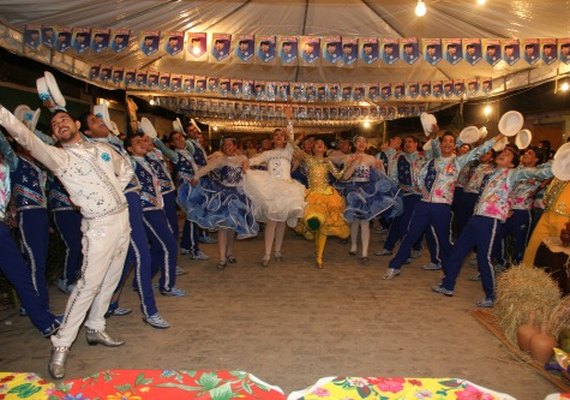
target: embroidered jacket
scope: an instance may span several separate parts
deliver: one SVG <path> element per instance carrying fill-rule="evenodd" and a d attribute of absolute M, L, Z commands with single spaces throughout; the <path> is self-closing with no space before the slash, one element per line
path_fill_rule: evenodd
<path fill-rule="evenodd" d="M 163 209 L 163 200 L 160 183 L 158 178 L 151 166 L 145 159 L 144 157 L 134 156 L 132 158 L 135 162 L 135 172 L 141 185 L 140 198 L 143 211 L 158 210 Z"/>
<path fill-rule="evenodd" d="M 191 153 L 187 148 L 172 150 L 158 138 L 154 138 L 153 142 L 158 149 L 172 162 L 177 178 L 178 185 L 184 182 L 190 182 L 194 176 L 198 168 Z"/>
<path fill-rule="evenodd" d="M 531 179 L 527 179 L 516 183 L 510 195 L 509 201 L 512 209 L 515 210 L 532 210 L 536 191 L 541 186 L 541 180 Z M 522 169 L 523 167 L 519 165 L 518 169 Z"/>
<path fill-rule="evenodd" d="M 471 176 L 467 182 L 463 187 L 465 193 L 469 193 L 478 194 L 481 192 L 483 182 L 486 176 L 493 172 L 495 168 L 493 163 L 478 164 L 472 171 Z"/>
<path fill-rule="evenodd" d="M 170 193 L 176 190 L 176 188 L 167 165 L 166 164 L 163 159 L 161 150 L 156 149 L 148 152 L 144 158 L 149 164 L 159 180 L 161 191 L 163 195 Z"/>
<path fill-rule="evenodd" d="M 392 160 L 393 165 L 389 168 L 390 174 L 390 178 L 397 182 L 404 193 L 404 196 L 415 194 L 416 195 L 420 194 L 419 188 L 417 186 L 417 178 L 421 171 L 427 160 L 425 156 L 417 151 L 410 153 L 402 152 L 396 155 Z"/>

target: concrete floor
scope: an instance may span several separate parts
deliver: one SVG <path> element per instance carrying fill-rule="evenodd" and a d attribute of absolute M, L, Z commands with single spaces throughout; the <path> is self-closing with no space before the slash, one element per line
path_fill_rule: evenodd
<path fill-rule="evenodd" d="M 309 386 L 321 377 L 337 375 L 357 376 L 459 377 L 520 399 L 541 399 L 558 389 L 506 351 L 498 340 L 470 316 L 469 312 L 483 295 L 480 283 L 467 281 L 467 277 L 476 271 L 466 264 L 453 299 L 432 293 L 429 288 L 440 279 L 440 272 L 426 272 L 419 267 L 428 260 L 425 255 L 404 268 L 401 276 L 392 281 L 380 280 L 389 258 L 372 256 L 368 265 L 361 265 L 356 258 L 348 255 L 348 246 L 331 237 L 327 245 L 324 270 L 315 269 L 313 257 L 313 244 L 288 231 L 283 250 L 285 261 L 262 268 L 259 261 L 263 252 L 263 236 L 235 243 L 235 253 L 239 262 L 220 271 L 216 269 L 217 245 L 203 245 L 203 250 L 213 257 L 210 261 L 193 261 L 181 255 L 179 263 L 189 274 L 179 277 L 177 286 L 189 292 L 185 298 L 168 298 L 157 295 L 159 310 L 173 327 L 163 331 L 152 328 L 142 322 L 135 293 L 126 288 L 120 305 L 136 309 L 131 315 L 108 319 L 108 332 L 126 340 L 126 345 L 115 349 L 87 346 L 81 330 L 68 361 L 68 378 L 83 376 L 105 369 L 241 369 L 252 373 L 269 383 L 280 386 L 286 393 Z M 47 365 L 50 343 L 39 335 L 27 318 L 21 317 L 13 309 L 0 312 L 0 371 L 31 371 L 48 378 Z M 66 296 L 51 287 L 52 309 L 59 313 L 64 309 Z M 370 252 L 381 249 L 381 236 L 374 232 Z"/>

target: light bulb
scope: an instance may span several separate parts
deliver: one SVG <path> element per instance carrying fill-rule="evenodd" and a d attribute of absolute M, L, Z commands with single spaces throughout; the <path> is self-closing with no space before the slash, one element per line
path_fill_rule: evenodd
<path fill-rule="evenodd" d="M 427 10 L 425 4 L 423 0 L 418 0 L 417 6 L 416 6 L 415 10 L 415 14 L 419 17 L 421 17 L 425 15 Z"/>
<path fill-rule="evenodd" d="M 560 90 L 564 92 L 567 92 L 570 88 L 570 84 L 568 82 L 564 82 L 560 87 Z"/>
<path fill-rule="evenodd" d="M 217 127 L 219 126 L 215 126 L 214 125 L 213 130 L 217 132 L 219 128 Z"/>
<path fill-rule="evenodd" d="M 153 106 L 157 103 L 155 101 L 154 99 L 150 99 L 149 102 L 150 105 Z"/>
<path fill-rule="evenodd" d="M 484 5 L 486 2 L 486 0 L 477 0 L 477 4 L 480 5 Z"/>
<path fill-rule="evenodd" d="M 364 120 L 362 124 L 363 128 L 365 129 L 369 129 L 371 126 L 371 122 L 368 120 Z"/>
<path fill-rule="evenodd" d="M 486 116 L 490 115 L 492 111 L 492 109 L 490 105 L 486 105 L 483 111 L 485 115 Z"/>
<path fill-rule="evenodd" d="M 192 47 L 192 52 L 195 56 L 200 55 L 201 51 L 201 49 L 199 45 Z"/>

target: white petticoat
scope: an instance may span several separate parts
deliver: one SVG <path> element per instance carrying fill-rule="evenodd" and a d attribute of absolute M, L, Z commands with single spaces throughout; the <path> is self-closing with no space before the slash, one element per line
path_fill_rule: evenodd
<path fill-rule="evenodd" d="M 296 226 L 297 220 L 303 216 L 305 205 L 305 187 L 298 182 L 292 179 L 280 179 L 272 176 L 266 171 L 249 169 L 244 175 L 244 190 L 247 196 L 252 200 L 255 218 L 259 221 L 264 222 L 268 220 L 281 221 L 286 221 L 290 227 Z"/>

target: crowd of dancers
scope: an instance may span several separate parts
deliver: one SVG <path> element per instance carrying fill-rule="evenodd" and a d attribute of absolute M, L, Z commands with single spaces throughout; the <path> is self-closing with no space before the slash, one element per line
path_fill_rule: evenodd
<path fill-rule="evenodd" d="M 33 129 L 28 120 L 22 122 L 0 105 L 0 123 L 9 135 L 0 134 L 0 239 L 3 255 L 0 266 L 20 296 L 21 310 L 53 345 L 48 366 L 52 377 L 63 378 L 70 349 L 85 319 L 87 343 L 115 347 L 124 343 L 108 335 L 104 316 L 129 314 L 132 310 L 120 307 L 120 295 L 130 273 L 134 270 L 133 288 L 138 292 L 143 322 L 161 330 L 171 326 L 158 311 L 153 289 L 153 277 L 158 274 L 158 293 L 165 296 L 185 297 L 185 291 L 176 286 L 176 276 L 185 272 L 177 265 L 180 250 L 201 261 L 210 258 L 200 248 L 200 240 L 209 240 L 208 232 L 217 232 L 218 270 L 238 261 L 234 254 L 234 240 L 257 236 L 263 223 L 264 247 L 259 264 L 267 268 L 273 260 L 284 260 L 283 240 L 288 226 L 315 243 L 315 265 L 323 269 L 326 240 L 331 235 L 350 241 L 349 255 L 358 256 L 362 263 L 370 262 L 369 249 L 372 223 L 377 220 L 388 230 L 384 247 L 375 252 L 377 264 L 391 257 L 381 278 L 389 281 L 401 275 L 402 267 L 420 254 L 424 236 L 431 257 L 424 270 L 443 270 L 443 279 L 431 290 L 451 297 L 464 259 L 475 248 L 479 274 L 471 278 L 482 282 L 484 297 L 477 306 L 493 307 L 496 274 L 509 265 L 525 261 L 531 266 L 539 240 L 527 245 L 533 223 L 541 214 L 541 193 L 552 176 L 548 151 L 531 146 L 522 153 L 513 144 L 496 151 L 501 134 L 476 146 L 458 145 L 455 136 L 434 125 L 427 150 L 420 150 L 417 136 L 394 137 L 376 154 L 371 154 L 366 137 L 357 135 L 351 140 L 339 140 L 336 149 L 328 149 L 324 140 L 295 136 L 292 122 L 274 131 L 261 153 L 249 146 L 241 150 L 236 137 L 223 136 L 216 152 L 207 154 L 199 126 L 192 119 L 183 124 L 177 119 L 173 130 L 158 138 L 153 127 L 144 124 L 123 140 L 112 134 L 106 121 L 94 112 L 75 117 L 64 110 L 55 110 L 50 117 L 50 136 Z M 64 315 L 56 316 L 50 311 L 46 275 L 50 217 L 67 248 L 65 263 L 58 287 L 70 295 Z M 511 255 L 505 255 L 505 239 L 511 235 L 515 244 Z M 18 234 L 20 249 L 10 234 L 10 220 Z M 179 229 L 178 210 L 185 214 L 183 230 Z M 568 185 L 555 178 L 551 185 Z"/>

